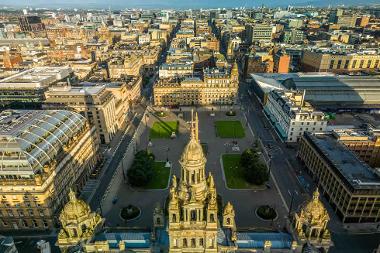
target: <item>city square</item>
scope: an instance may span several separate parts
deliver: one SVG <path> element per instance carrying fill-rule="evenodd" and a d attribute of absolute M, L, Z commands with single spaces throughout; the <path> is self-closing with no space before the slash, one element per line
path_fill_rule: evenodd
<path fill-rule="evenodd" d="M 247 126 L 246 121 L 241 111 L 235 116 L 226 116 L 226 111 L 219 111 L 215 112 L 215 116 L 210 116 L 212 111 L 199 111 L 200 132 L 199 132 L 201 143 L 207 146 L 207 157 L 206 173 L 211 172 L 215 178 L 216 187 L 224 202 L 231 201 L 234 205 L 238 215 L 236 220 L 238 227 L 249 228 L 253 228 L 265 230 L 281 230 L 285 225 L 285 219 L 287 212 L 276 188 L 272 181 L 268 181 L 268 186 L 263 186 L 252 189 L 229 189 L 227 185 L 221 162 L 223 154 L 239 154 L 245 149 L 252 147 L 255 142 L 254 136 Z M 171 174 L 180 177 L 179 160 L 181 152 L 189 137 L 189 126 L 187 122 L 190 120 L 190 111 L 174 112 L 168 112 L 165 119 L 149 116 L 148 127 L 141 137 L 140 142 L 137 146 L 138 150 L 147 148 L 156 156 L 156 160 L 164 161 L 168 158 L 171 164 Z M 103 212 L 110 224 L 118 224 L 122 226 L 133 227 L 142 227 L 149 226 L 152 222 L 151 211 L 157 202 L 164 203 L 169 189 L 157 190 L 146 190 L 134 188 L 123 182 L 118 190 L 118 201 L 115 205 L 109 204 L 105 204 L 111 207 L 108 212 L 104 207 Z M 214 122 L 221 120 L 240 121 L 244 129 L 245 137 L 241 138 L 217 138 Z M 149 134 L 153 125 L 159 120 L 172 121 L 179 121 L 179 125 L 178 132 L 175 138 L 171 139 L 164 138 L 160 139 L 150 139 Z M 119 217 L 120 208 L 128 204 L 132 204 L 138 206 L 143 211 L 139 219 L 128 221 L 124 224 Z M 260 205 L 269 205 L 275 208 L 278 213 L 278 218 L 274 221 L 265 221 L 256 216 L 255 211 Z M 233 143 L 235 140 L 240 151 L 233 151 Z M 251 199 L 248 203 L 243 199 Z M 177 117 L 178 113 L 184 117 Z"/>

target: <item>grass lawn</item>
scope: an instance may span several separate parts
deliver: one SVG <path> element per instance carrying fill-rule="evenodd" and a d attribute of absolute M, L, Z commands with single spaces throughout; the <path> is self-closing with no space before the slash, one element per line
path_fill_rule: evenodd
<path fill-rule="evenodd" d="M 226 178 L 227 184 L 228 187 L 232 189 L 249 189 L 253 187 L 252 185 L 245 181 L 242 170 L 239 163 L 241 155 L 239 154 L 223 154 L 222 157 L 224 173 Z"/>
<path fill-rule="evenodd" d="M 178 122 L 176 121 L 160 121 L 154 123 L 153 126 L 150 131 L 150 137 L 151 139 L 166 138 L 170 138 L 172 133 L 173 132 L 177 133 L 178 129 Z"/>
<path fill-rule="evenodd" d="M 215 121 L 216 133 L 217 137 L 226 138 L 242 138 L 245 136 L 245 132 L 243 127 L 240 121 Z"/>
<path fill-rule="evenodd" d="M 165 162 L 159 161 L 161 162 L 157 162 L 157 160 L 154 164 L 154 175 L 152 179 L 144 188 L 147 189 L 164 189 L 167 187 L 170 173 L 170 168 L 165 167 Z"/>

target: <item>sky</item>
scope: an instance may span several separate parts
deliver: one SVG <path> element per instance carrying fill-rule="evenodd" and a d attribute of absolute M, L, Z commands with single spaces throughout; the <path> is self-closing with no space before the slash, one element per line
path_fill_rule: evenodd
<path fill-rule="evenodd" d="M 378 0 L 165 0 L 167 1 L 159 0 L 10 0 L 0 0 L 0 6 L 11 6 L 24 7 L 28 6 L 33 7 L 60 8 L 107 8 L 109 7 L 113 9 L 134 8 L 177 8 L 186 9 L 190 8 L 194 9 L 199 8 L 214 8 L 218 7 L 222 8 L 224 7 L 228 8 L 235 7 L 255 7 L 263 5 L 274 7 L 275 6 L 285 6 L 290 5 L 301 6 L 299 5 L 305 6 L 310 4 L 316 6 L 339 5 L 337 4 L 356 5 L 363 4 L 378 3 Z"/>

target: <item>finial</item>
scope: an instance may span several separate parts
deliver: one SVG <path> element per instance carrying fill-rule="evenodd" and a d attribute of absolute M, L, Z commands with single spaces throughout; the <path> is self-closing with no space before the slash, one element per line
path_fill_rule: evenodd
<path fill-rule="evenodd" d="M 72 201 L 76 201 L 77 200 L 76 195 L 72 188 L 70 188 L 69 193 L 69 200 Z"/>
<path fill-rule="evenodd" d="M 316 201 L 314 200 L 319 200 L 319 194 L 320 196 L 318 189 L 318 188 L 314 191 L 313 196 L 313 200 Z"/>

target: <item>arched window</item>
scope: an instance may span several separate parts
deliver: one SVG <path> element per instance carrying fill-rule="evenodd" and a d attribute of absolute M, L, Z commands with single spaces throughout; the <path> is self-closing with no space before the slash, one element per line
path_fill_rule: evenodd
<path fill-rule="evenodd" d="M 214 214 L 210 214 L 210 222 L 215 222 Z"/>
<path fill-rule="evenodd" d="M 162 223 L 161 222 L 161 221 L 159 217 L 157 217 L 156 222 L 158 224 Z"/>
<path fill-rule="evenodd" d="M 183 247 L 187 247 L 187 239 L 185 237 L 183 240 Z"/>
<path fill-rule="evenodd" d="M 176 222 L 176 214 L 173 214 L 172 217 L 172 222 Z"/>
<path fill-rule="evenodd" d="M 231 223 L 231 222 L 230 218 L 227 218 L 226 221 L 227 225 L 230 225 Z"/>
<path fill-rule="evenodd" d="M 199 243 L 200 246 L 203 246 L 204 245 L 203 238 L 200 238 Z"/>

